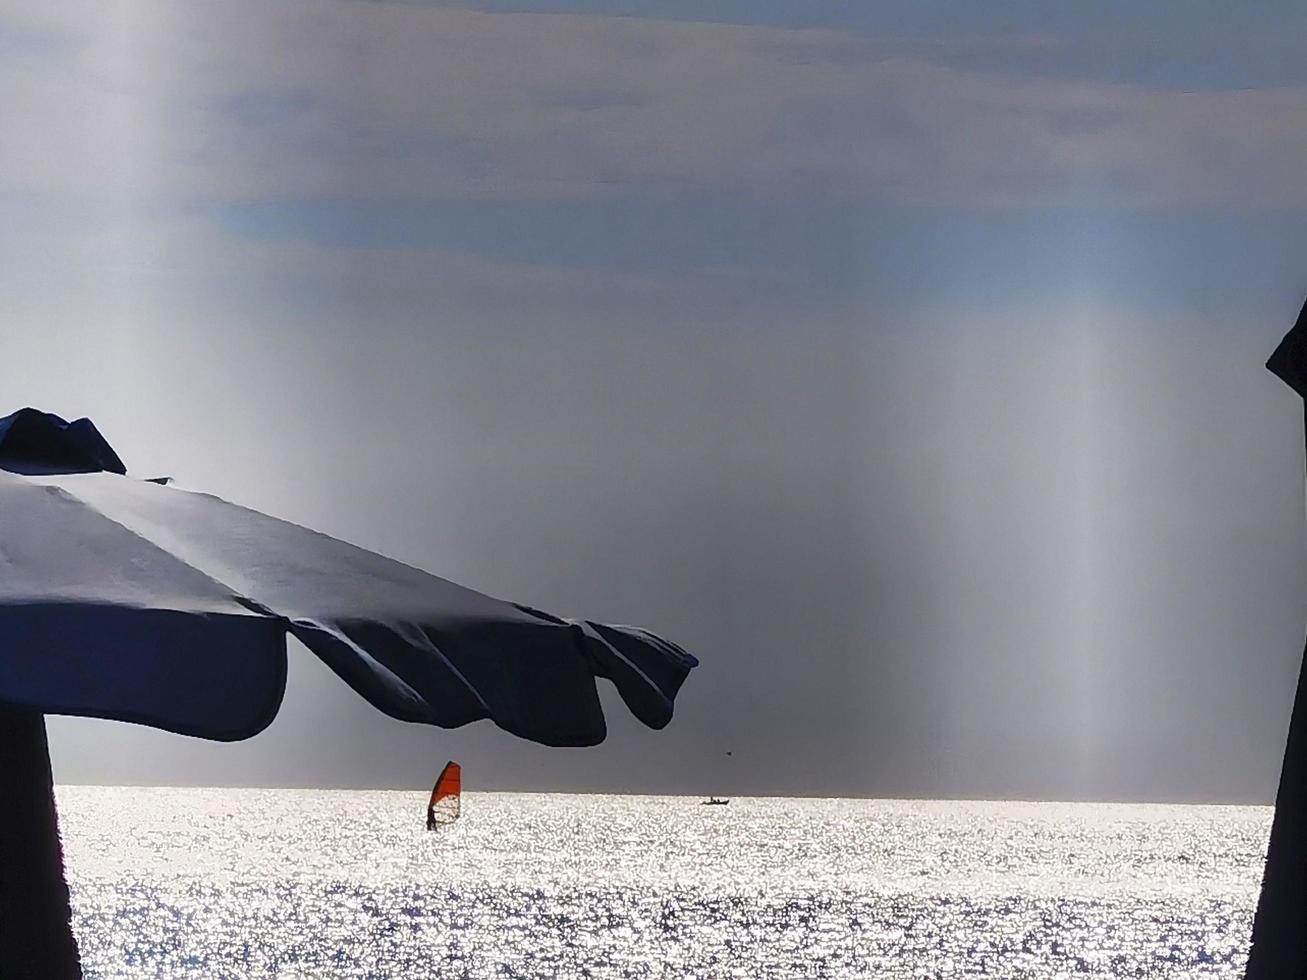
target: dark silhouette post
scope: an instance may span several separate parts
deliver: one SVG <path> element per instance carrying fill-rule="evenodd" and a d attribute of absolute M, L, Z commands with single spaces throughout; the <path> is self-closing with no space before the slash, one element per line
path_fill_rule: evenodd
<path fill-rule="evenodd" d="M 1246 980 L 1279 980 L 1307 976 L 1307 672 L 1300 670 L 1277 797 L 1261 892 L 1255 918 Z M 1296 323 L 1269 360 L 1267 367 L 1307 399 L 1307 304 Z"/>
<path fill-rule="evenodd" d="M 51 768 L 43 714 L 30 710 L 0 707 L 0 977 L 10 980 L 82 980 L 78 948 L 71 930 L 71 912 L 58 830 Z"/>

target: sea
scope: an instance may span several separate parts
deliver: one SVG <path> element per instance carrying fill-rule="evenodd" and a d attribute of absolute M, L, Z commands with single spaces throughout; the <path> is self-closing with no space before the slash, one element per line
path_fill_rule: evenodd
<path fill-rule="evenodd" d="M 387 978 L 734 978 L 884 978 L 1241 977 L 1272 814 L 1268 807 L 737 798 L 713 808 L 689 797 L 464 793 L 461 819 L 446 831 L 426 832 L 424 792 L 91 787 L 69 786 L 57 790 L 77 933 L 87 978 L 286 978 L 360 980 Z"/>

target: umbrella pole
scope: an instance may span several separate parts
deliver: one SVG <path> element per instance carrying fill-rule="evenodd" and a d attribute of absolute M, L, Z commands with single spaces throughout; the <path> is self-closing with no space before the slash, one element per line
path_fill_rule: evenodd
<path fill-rule="evenodd" d="M 71 930 L 71 910 L 61 848 L 44 716 L 36 711 L 0 706 L 0 976 L 9 980 L 36 978 L 43 980 L 82 980 L 77 944 Z"/>

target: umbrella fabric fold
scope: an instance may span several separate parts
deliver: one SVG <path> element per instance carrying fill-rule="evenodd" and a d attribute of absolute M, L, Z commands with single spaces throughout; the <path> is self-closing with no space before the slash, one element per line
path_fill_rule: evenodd
<path fill-rule="evenodd" d="M 270 722 L 281 702 L 286 672 L 284 637 L 290 632 L 377 708 L 399 719 L 453 728 L 486 717 L 513 734 L 549 745 L 593 745 L 606 731 L 594 678 L 609 678 L 635 717 L 654 728 L 668 724 L 678 688 L 698 661 L 674 644 L 644 630 L 562 618 L 493 598 L 336 539 L 205 494 L 136 480 L 106 470 L 63 473 L 40 472 L 38 458 L 58 455 L 27 432 L 17 466 L 1 441 L 0 506 L 0 629 L 9 649 L 0 658 L 0 701 L 45 712 L 116 718 L 214 739 L 239 739 L 255 734 Z M 46 418 L 53 440 L 69 428 L 55 415 Z"/>
<path fill-rule="evenodd" d="M 0 465 L 8 464 L 21 472 L 82 472 L 103 471 L 126 474 L 125 466 L 90 420 L 85 417 L 69 423 L 58 416 L 29 408 L 25 408 L 0 419 Z"/>

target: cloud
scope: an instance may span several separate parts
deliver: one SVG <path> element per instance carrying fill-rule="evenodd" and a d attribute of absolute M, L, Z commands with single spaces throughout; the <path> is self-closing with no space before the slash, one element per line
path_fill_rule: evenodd
<path fill-rule="evenodd" d="M 1128 205 L 1303 205 L 1307 195 L 1298 177 L 1307 162 L 1307 88 L 1185 92 L 1071 79 L 1016 77 L 949 64 L 956 42 L 938 48 L 831 31 L 647 21 L 632 18 L 505 13 L 400 5 L 288 1 L 274 6 L 237 0 L 219 5 L 138 4 L 130 9 L 75 3 L 3 16 L 6 37 L 42 39 L 22 49 L 52 48 L 59 56 L 7 58 L 0 68 L 0 112 L 13 134 L 0 151 L 0 186 L 8 189 L 254 200 L 279 196 L 548 198 L 689 189 L 844 195 L 909 205 L 1024 206 L 1094 201 Z"/>
<path fill-rule="evenodd" d="M 129 212 L 88 199 L 69 202 L 56 195 L 0 199 L 0 318 L 45 324 L 78 324 L 94 330 L 104 321 L 194 320 L 291 323 L 439 324 L 447 327 L 577 321 L 633 324 L 642 328 L 691 321 L 698 325 L 749 316 L 773 322 L 793 313 L 794 301 L 782 305 L 777 294 L 794 290 L 785 268 L 738 268 L 709 263 L 697 268 L 644 268 L 632 261 L 621 267 L 596 263 L 581 254 L 560 262 L 525 254 L 486 255 L 453 243 L 317 240 L 280 231 L 266 236 L 246 232 L 202 209 L 155 208 Z"/>

